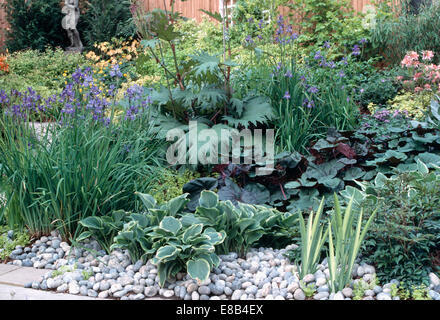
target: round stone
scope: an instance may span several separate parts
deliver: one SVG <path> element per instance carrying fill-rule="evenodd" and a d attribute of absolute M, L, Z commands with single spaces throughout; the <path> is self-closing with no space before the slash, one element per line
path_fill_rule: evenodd
<path fill-rule="evenodd" d="M 295 294 L 293 296 L 295 300 L 305 300 L 306 297 L 305 294 L 302 289 L 298 288 L 294 293 Z"/>

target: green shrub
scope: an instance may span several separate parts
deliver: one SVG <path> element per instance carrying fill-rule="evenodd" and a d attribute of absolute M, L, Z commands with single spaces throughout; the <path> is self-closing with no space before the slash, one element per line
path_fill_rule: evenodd
<path fill-rule="evenodd" d="M 364 252 L 376 266 L 378 276 L 381 281 L 388 282 L 393 278 L 403 282 L 408 286 L 422 282 L 428 284 L 428 275 L 433 266 L 429 254 L 438 247 L 440 243 L 439 233 L 440 229 L 440 200 L 438 196 L 438 190 L 440 186 L 440 173 L 438 169 L 430 173 L 426 165 L 419 160 L 416 171 L 409 170 L 405 172 L 387 179 L 382 173 L 377 176 L 374 182 L 363 184 L 359 203 L 365 206 L 367 212 L 373 207 L 379 207 L 378 212 L 367 236 Z"/>
<path fill-rule="evenodd" d="M 8 93 L 12 89 L 20 91 L 25 91 L 29 86 L 41 95 L 46 98 L 53 94 L 61 92 L 65 85 L 67 79 L 64 74 L 69 75 L 75 71 L 79 66 L 83 66 L 87 64 L 83 56 L 79 54 L 72 54 L 66 55 L 62 49 L 58 48 L 54 50 L 47 48 L 43 53 L 36 50 L 27 50 L 14 53 L 8 56 L 8 61 L 10 70 L 8 74 L 0 76 L 0 87 Z"/>
<path fill-rule="evenodd" d="M 368 31 L 363 27 L 362 20 L 362 13 L 355 14 L 351 1 L 345 0 L 296 0 L 294 1 L 284 1 L 286 6 L 293 10 L 292 15 L 293 23 L 299 27 L 298 33 L 300 34 L 298 41 L 310 51 L 315 51 L 327 41 L 334 45 L 334 55 L 339 56 L 343 55 L 351 51 L 351 47 L 356 44 L 360 39 L 368 37 Z M 293 12 L 297 12 L 296 16 Z"/>
<path fill-rule="evenodd" d="M 421 6 L 417 15 L 408 10 L 408 1 L 400 1 L 401 5 L 396 7 L 392 6 L 389 1 L 383 1 L 382 10 L 377 12 L 375 26 L 371 32 L 371 39 L 373 47 L 381 54 L 385 57 L 387 61 L 396 65 L 400 63 L 403 58 L 408 51 L 413 51 L 420 52 L 424 50 L 431 50 L 434 52 L 440 52 L 440 38 L 437 33 L 440 28 L 440 3 L 433 1 Z M 391 14 L 392 10 L 397 11 L 397 15 Z"/>
<path fill-rule="evenodd" d="M 61 27 L 61 21 L 64 16 L 61 10 L 60 0 L 35 0 L 31 1 L 13 0 L 7 0 L 4 4 L 6 15 L 6 19 L 10 27 L 7 36 L 6 47 L 12 52 L 29 48 L 42 51 L 48 46 L 53 47 L 61 46 L 63 47 L 68 44 L 68 39 L 66 31 Z"/>
<path fill-rule="evenodd" d="M 359 84 L 361 88 L 358 95 L 356 99 L 361 105 L 361 106 L 365 107 L 372 103 L 379 106 L 385 106 L 389 100 L 391 100 L 396 97 L 401 87 L 400 83 L 396 79 L 397 76 L 402 74 L 400 69 L 392 69 L 371 73 L 366 79 Z"/>
<path fill-rule="evenodd" d="M 120 38 L 120 37 L 127 38 L 132 37 L 136 35 L 135 25 L 132 22 L 132 16 L 130 10 L 130 0 L 89 0 L 84 7 L 84 14 L 81 15 L 78 25 L 78 29 L 85 45 L 91 47 L 95 43 L 110 41 L 113 37 Z"/>
<path fill-rule="evenodd" d="M 185 184 L 192 180 L 200 177 L 199 173 L 188 170 L 181 172 L 176 171 L 168 169 L 166 169 L 161 172 L 157 173 L 158 177 L 157 181 L 155 185 L 150 192 L 159 204 L 166 202 L 182 194 L 182 189 Z"/>

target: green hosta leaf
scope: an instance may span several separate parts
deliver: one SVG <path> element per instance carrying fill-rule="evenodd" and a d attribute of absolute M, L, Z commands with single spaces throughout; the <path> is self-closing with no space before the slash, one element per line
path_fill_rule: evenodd
<path fill-rule="evenodd" d="M 240 229 L 240 230 L 242 233 L 246 231 L 245 230 L 249 229 L 253 229 L 258 227 L 258 225 L 254 219 L 250 218 L 244 218 L 239 221 L 238 224 L 237 224 Z"/>
<path fill-rule="evenodd" d="M 251 244 L 257 241 L 263 236 L 264 232 L 262 229 L 260 230 L 255 230 L 250 232 L 246 234 L 246 243 Z"/>
<path fill-rule="evenodd" d="M 123 221 L 127 214 L 124 210 L 117 210 L 112 212 L 112 217 L 115 222 L 119 222 Z"/>
<path fill-rule="evenodd" d="M 151 248 L 152 244 L 145 238 L 141 238 L 138 240 L 141 246 L 141 247 L 146 253 L 151 254 L 155 252 L 155 250 Z"/>
<path fill-rule="evenodd" d="M 76 239 L 76 241 L 82 241 L 93 236 L 93 233 L 89 231 L 85 231 L 79 235 Z"/>
<path fill-rule="evenodd" d="M 413 139 L 418 142 L 429 144 L 434 142 L 438 140 L 439 139 L 439 135 L 434 135 L 430 133 L 427 133 L 423 136 L 419 136 L 418 134 L 414 133 L 413 135 Z"/>
<path fill-rule="evenodd" d="M 184 243 L 188 243 L 191 239 L 201 234 L 203 227 L 203 225 L 201 224 L 198 224 L 190 226 L 183 234 L 182 239 L 182 240 Z"/>
<path fill-rule="evenodd" d="M 163 219 L 160 224 L 160 228 L 162 228 L 162 229 L 172 233 L 172 234 L 176 235 L 178 231 L 182 228 L 182 226 L 181 222 L 177 219 L 173 217 L 168 216 Z"/>
<path fill-rule="evenodd" d="M 135 194 L 139 197 L 146 208 L 146 209 L 150 209 L 156 207 L 156 201 L 153 196 L 149 195 L 150 194 L 145 194 L 137 192 Z"/>
<path fill-rule="evenodd" d="M 205 191 L 207 190 L 203 191 L 202 190 L 201 195 L 199 201 L 200 206 L 204 207 L 205 208 L 213 208 L 217 206 L 218 202 L 218 195 L 215 193 L 211 191 Z"/>
<path fill-rule="evenodd" d="M 374 181 L 375 185 L 380 188 L 384 187 L 385 184 L 388 179 L 387 178 L 385 175 L 379 172 L 376 177 Z"/>
<path fill-rule="evenodd" d="M 399 164 L 396 168 L 397 171 L 401 173 L 416 171 L 417 171 L 417 164 L 415 163 L 401 163 L 403 164 Z"/>
<path fill-rule="evenodd" d="M 79 222 L 81 225 L 87 228 L 92 229 L 99 230 L 103 230 L 104 228 L 103 223 L 101 219 L 97 217 L 92 216 L 84 219 Z"/>
<path fill-rule="evenodd" d="M 179 249 L 174 246 L 170 245 L 166 245 L 166 246 L 159 248 L 159 249 L 156 254 L 155 258 L 160 262 L 164 262 L 172 260 L 180 251 L 180 249 Z"/>
<path fill-rule="evenodd" d="M 134 220 L 132 221 L 137 221 L 140 227 L 143 228 L 147 227 L 149 224 L 148 218 L 143 214 L 132 213 L 130 216 L 130 219 Z"/>
<path fill-rule="evenodd" d="M 172 199 L 167 203 L 167 205 L 168 209 L 171 216 L 174 216 L 182 210 L 183 210 L 185 206 L 189 201 L 187 198 L 188 194 L 184 194 L 180 196 Z"/>
<path fill-rule="evenodd" d="M 418 160 L 417 161 L 418 172 L 422 174 L 423 175 L 427 175 L 429 173 L 429 169 L 428 168 L 422 161 Z"/>
<path fill-rule="evenodd" d="M 212 245 L 216 245 L 220 244 L 224 241 L 226 237 L 226 233 L 224 231 L 218 232 L 216 232 L 213 228 L 211 231 L 207 231 L 208 229 L 203 233 L 209 237 L 209 240 L 208 240 Z"/>
<path fill-rule="evenodd" d="M 197 247 L 194 247 L 193 245 L 193 250 L 199 254 L 210 253 L 211 253 L 215 252 L 215 248 L 214 245 L 208 244 L 206 243 L 201 245 Z"/>
<path fill-rule="evenodd" d="M 197 215 L 201 217 L 205 218 L 208 220 L 206 222 L 210 224 L 215 224 L 217 220 L 217 219 L 220 215 L 220 211 L 216 208 L 209 208 L 201 207 L 197 207 L 196 212 Z"/>
<path fill-rule="evenodd" d="M 218 267 L 219 266 L 221 261 L 219 257 L 215 253 L 211 253 L 210 256 L 212 263 L 214 267 Z"/>
<path fill-rule="evenodd" d="M 204 259 L 198 259 L 196 260 L 191 260 L 187 262 L 187 271 L 190 276 L 194 279 L 200 282 L 202 282 L 209 278 L 210 270 L 210 266 L 208 262 Z"/>
<path fill-rule="evenodd" d="M 182 216 L 181 220 L 180 218 L 183 227 L 191 226 L 192 225 L 199 224 L 202 222 L 198 218 L 191 214 L 187 214 L 187 215 Z"/>
<path fill-rule="evenodd" d="M 420 154 L 415 158 L 417 162 L 417 160 L 419 160 L 426 164 L 429 168 L 433 168 L 432 164 L 436 165 L 440 165 L 440 155 L 432 153 L 425 152 Z"/>
<path fill-rule="evenodd" d="M 196 208 L 199 202 L 200 193 L 204 190 L 212 190 L 216 188 L 218 184 L 218 180 L 214 178 L 207 177 L 205 178 L 200 178 L 193 180 L 189 182 L 183 186 L 183 192 L 190 194 L 190 201 L 187 206 L 189 210 L 194 211 Z"/>

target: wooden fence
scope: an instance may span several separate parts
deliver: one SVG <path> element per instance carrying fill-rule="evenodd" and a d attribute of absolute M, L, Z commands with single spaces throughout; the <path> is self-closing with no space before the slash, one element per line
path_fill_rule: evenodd
<path fill-rule="evenodd" d="M 5 0 L 0 0 L 0 52 L 5 40 L 5 38 L 6 30 L 8 26 L 8 25 L 6 21 L 6 15 L 3 9 L 2 10 L 2 5 L 7 1 Z"/>
<path fill-rule="evenodd" d="M 222 8 L 221 4 L 223 0 L 191 0 L 186 2 L 176 1 L 175 10 L 181 12 L 183 16 L 196 19 L 199 22 L 205 14 L 199 9 L 202 9 L 213 12 L 220 12 Z M 7 0 L 0 0 L 0 52 L 2 48 L 5 40 L 6 31 L 8 26 L 6 20 L 5 13 L 1 6 Z M 164 0 L 142 0 L 147 10 L 151 10 L 155 8 L 164 8 Z M 370 4 L 372 0 L 352 0 L 353 8 L 357 11 L 362 11 L 365 5 Z M 288 9 L 281 9 L 280 11 L 284 14 L 286 14 Z M 225 1 L 229 1 L 236 2 L 236 0 L 224 0 Z M 168 4 L 169 0 L 165 0 L 165 3 Z"/>

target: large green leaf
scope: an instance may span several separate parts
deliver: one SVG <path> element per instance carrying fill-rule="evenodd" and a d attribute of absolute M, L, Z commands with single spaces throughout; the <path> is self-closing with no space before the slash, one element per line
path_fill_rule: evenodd
<path fill-rule="evenodd" d="M 182 241 L 185 243 L 189 243 L 190 240 L 195 237 L 201 234 L 203 227 L 203 225 L 201 224 L 191 225 L 188 229 L 187 228 L 183 234 L 182 239 Z"/>
<path fill-rule="evenodd" d="M 189 260 L 187 263 L 187 271 L 190 276 L 194 279 L 200 282 L 202 282 L 208 279 L 210 272 L 210 264 L 204 259 L 199 259 L 195 260 Z"/>
<path fill-rule="evenodd" d="M 201 192 L 201 195 L 199 201 L 200 206 L 201 206 L 205 208 L 213 208 L 217 206 L 218 202 L 218 196 L 215 192 L 205 190 Z"/>
<path fill-rule="evenodd" d="M 265 123 L 273 118 L 273 110 L 269 102 L 266 98 L 258 96 L 253 97 L 249 98 L 244 101 L 244 110 L 240 118 L 236 118 L 229 116 L 223 116 L 222 120 L 228 121 L 228 125 L 235 127 L 243 126 L 248 129 L 249 124 L 257 125 L 259 123 Z"/>
<path fill-rule="evenodd" d="M 180 251 L 179 249 L 174 246 L 170 245 L 166 245 L 166 246 L 159 248 L 159 249 L 156 254 L 155 258 L 159 261 L 169 261 L 173 259 Z"/>
<path fill-rule="evenodd" d="M 90 229 L 103 230 L 104 228 L 102 220 L 100 218 L 93 216 L 89 217 L 88 217 L 80 221 L 79 223 L 83 226 Z"/>
<path fill-rule="evenodd" d="M 150 209 L 155 207 L 156 205 L 156 201 L 153 196 L 149 195 L 150 194 L 145 194 L 138 192 L 134 193 L 139 197 L 146 208 L 146 209 Z"/>
<path fill-rule="evenodd" d="M 183 210 L 185 206 L 189 201 L 187 198 L 188 194 L 184 194 L 180 196 L 172 199 L 171 199 L 167 204 L 168 209 L 171 216 L 174 216 L 182 210 Z"/>
<path fill-rule="evenodd" d="M 162 229 L 172 233 L 172 234 L 176 235 L 178 231 L 182 228 L 182 225 L 180 221 L 174 217 L 168 216 L 163 219 L 160 224 L 160 228 L 162 228 Z"/>

